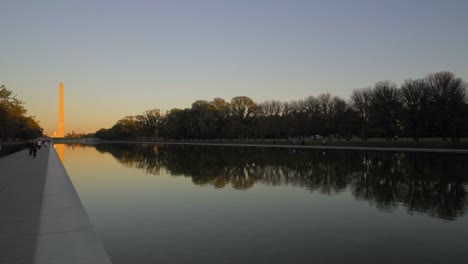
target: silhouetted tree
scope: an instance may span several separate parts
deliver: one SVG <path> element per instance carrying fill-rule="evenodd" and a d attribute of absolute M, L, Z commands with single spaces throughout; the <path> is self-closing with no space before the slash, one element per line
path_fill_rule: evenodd
<path fill-rule="evenodd" d="M 367 140 L 369 136 L 369 125 L 371 113 L 371 106 L 373 98 L 373 93 L 371 88 L 363 88 L 361 89 L 353 90 L 351 96 L 351 104 L 353 108 L 358 114 L 362 129 L 361 132 L 361 138 Z"/>
<path fill-rule="evenodd" d="M 137 126 L 141 127 L 141 133 L 138 134 L 141 136 L 143 136 L 149 139 L 157 139 L 161 138 L 164 133 L 165 123 L 165 119 L 162 115 L 159 109 L 155 109 L 147 111 L 142 115 L 137 115 L 136 120 L 139 125 Z"/>
<path fill-rule="evenodd" d="M 198 100 L 192 104 L 192 110 L 194 120 L 196 121 L 197 131 L 199 134 L 198 138 L 204 138 L 202 139 L 211 138 L 215 138 L 217 129 L 217 111 L 214 105 L 204 100 Z"/>
<path fill-rule="evenodd" d="M 436 120 L 440 133 L 445 141 L 448 135 L 451 137 L 453 141 L 456 141 L 459 136 L 457 127 L 461 124 L 463 109 L 467 99 L 466 85 L 462 79 L 455 77 L 453 73 L 449 72 L 440 72 L 438 73 L 432 74 L 426 77 L 426 80 L 430 97 L 430 105 L 436 119 Z"/>
<path fill-rule="evenodd" d="M 399 90 L 394 83 L 389 81 L 377 82 L 374 87 L 353 90 L 348 104 L 344 99 L 326 93 L 320 94 L 316 97 L 310 96 L 302 100 L 283 102 L 273 100 L 257 104 L 247 96 L 232 97 L 230 103 L 221 98 L 216 98 L 212 101 L 196 100 L 189 109 L 173 109 L 163 116 L 158 110 L 150 110 L 141 115 L 127 117 L 117 122 L 112 128 L 99 130 L 95 135 L 105 139 L 171 139 L 186 140 L 266 138 L 286 138 L 294 140 L 302 140 L 314 135 L 351 139 L 355 134 L 366 140 L 371 136 L 384 137 L 388 140 L 401 135 L 411 136 L 416 140 L 423 136 L 451 136 L 454 141 L 460 136 L 468 136 L 468 108 L 466 90 L 466 83 L 447 71 L 430 75 L 423 80 L 406 80 Z M 0 120 L 5 120 L 5 110 L 0 110 Z M 16 111 L 21 113 L 21 107 Z"/>
<path fill-rule="evenodd" d="M 421 79 L 416 80 L 406 80 L 403 84 L 401 88 L 403 101 L 405 106 L 406 114 L 407 118 L 406 127 L 411 136 L 413 136 L 414 140 L 418 141 L 425 126 L 426 119 L 428 118 L 427 114 L 428 114 L 427 110 L 429 98 L 429 93 L 427 83 Z"/>
<path fill-rule="evenodd" d="M 190 116 L 189 109 L 182 110 L 180 109 L 172 109 L 166 116 L 167 120 L 166 121 L 167 126 L 166 129 L 166 137 L 172 139 L 187 139 L 191 138 L 190 119 L 189 121 Z"/>
<path fill-rule="evenodd" d="M 223 99 L 221 98 L 215 98 L 211 103 L 213 106 L 215 110 L 216 118 L 216 135 L 218 135 L 218 137 L 226 137 L 226 132 L 224 129 L 226 125 L 226 123 L 230 115 L 230 104 Z"/>
<path fill-rule="evenodd" d="M 253 120 L 259 113 L 260 108 L 258 106 L 253 100 L 246 96 L 240 96 L 232 98 L 230 105 L 231 111 L 231 117 L 233 121 L 234 126 L 231 127 L 231 131 L 235 131 L 237 135 L 243 138 L 250 135 L 251 130 L 250 125 Z"/>
<path fill-rule="evenodd" d="M 0 85 L 0 140 L 22 140 L 40 137 L 42 134 L 43 129 L 39 126 L 38 122 L 31 116 L 27 116 L 27 111 L 24 107 L 23 102 L 15 97 L 12 91 L 8 90 L 4 85 Z"/>
<path fill-rule="evenodd" d="M 330 109 L 330 128 L 332 133 L 336 134 L 339 141 L 340 137 L 351 138 L 351 122 L 353 117 L 354 116 L 350 115 L 349 108 L 346 102 L 342 99 L 338 97 L 333 97 Z"/>
<path fill-rule="evenodd" d="M 401 93 L 397 88 L 396 84 L 389 81 L 383 81 L 375 84 L 373 91 L 372 90 L 373 94 L 371 102 L 371 109 L 372 109 L 377 123 L 381 125 L 383 129 L 384 135 L 387 140 L 391 140 L 394 136 L 398 134 L 398 130 L 399 128 L 398 123 L 400 115 L 402 105 L 401 98 Z"/>

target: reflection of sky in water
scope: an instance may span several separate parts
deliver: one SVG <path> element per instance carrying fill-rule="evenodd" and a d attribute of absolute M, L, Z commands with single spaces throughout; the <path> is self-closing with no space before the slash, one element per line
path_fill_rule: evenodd
<path fill-rule="evenodd" d="M 108 153 L 99 153 L 92 147 L 74 149 L 67 147 L 65 165 L 85 207 L 107 249 L 113 263 L 341 263 L 390 263 L 401 262 L 426 263 L 430 260 L 440 263 L 467 263 L 468 257 L 465 251 L 465 243 L 468 239 L 468 220 L 465 215 L 452 221 L 444 220 L 417 213 L 409 215 L 406 208 L 402 206 L 388 212 L 378 210 L 367 201 L 356 199 L 348 187 L 344 191 L 327 195 L 288 185 L 272 186 L 257 183 L 247 190 L 237 190 L 229 186 L 219 189 L 208 186 L 194 185 L 190 177 L 174 177 L 166 170 L 161 170 L 159 175 L 146 174 L 144 170 L 124 166 Z"/>

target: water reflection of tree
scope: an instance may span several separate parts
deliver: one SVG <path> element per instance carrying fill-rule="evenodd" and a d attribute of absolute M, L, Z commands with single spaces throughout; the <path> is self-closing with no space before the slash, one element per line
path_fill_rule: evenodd
<path fill-rule="evenodd" d="M 364 153 L 361 158 L 362 160 L 362 166 L 353 172 L 350 183 L 354 195 L 359 199 L 364 199 L 376 204 L 377 207 L 382 210 L 391 210 L 396 207 L 402 194 L 402 190 L 405 186 L 401 180 L 402 171 L 403 167 L 401 165 L 402 154 L 388 153 L 382 153 L 379 155 L 375 155 Z"/>
<path fill-rule="evenodd" d="M 128 144 L 100 144 L 95 147 L 99 152 L 109 152 L 120 162 L 126 166 L 140 168 L 151 174 L 159 174 L 162 169 L 166 169 L 173 175 L 179 175 L 191 178 L 195 185 L 211 185 L 217 188 L 223 188 L 229 185 L 236 189 L 247 189 L 258 183 L 276 186 L 285 185 L 292 185 L 329 195 L 340 192 L 349 187 L 356 198 L 368 201 L 380 210 L 391 211 L 403 204 L 410 214 L 421 213 L 444 219 L 453 219 L 464 214 L 467 202 L 465 185 L 468 177 L 464 174 L 468 166 L 463 155 L 436 154 L 430 153 L 411 153 L 332 151 L 325 153 L 318 151 L 294 149 L 251 148 L 186 146 L 163 146 Z"/>
<path fill-rule="evenodd" d="M 163 167 L 164 169 L 166 163 L 164 155 L 158 152 L 158 147 L 151 145 L 143 144 L 139 145 L 133 144 L 99 144 L 95 146 L 98 151 L 102 153 L 109 153 L 118 161 L 123 164 L 127 167 L 133 167 L 145 170 L 146 173 L 158 175 Z"/>
<path fill-rule="evenodd" d="M 464 172 L 466 168 L 460 156 L 450 156 L 442 154 L 437 158 L 429 159 L 430 167 L 427 161 L 419 159 L 414 155 L 405 160 L 408 164 L 405 165 L 412 169 L 406 175 L 406 183 L 407 188 L 404 202 L 410 213 L 419 211 L 427 213 L 435 217 L 445 218 L 450 219 L 463 214 L 466 204 L 466 190 L 464 186 L 467 180 Z"/>

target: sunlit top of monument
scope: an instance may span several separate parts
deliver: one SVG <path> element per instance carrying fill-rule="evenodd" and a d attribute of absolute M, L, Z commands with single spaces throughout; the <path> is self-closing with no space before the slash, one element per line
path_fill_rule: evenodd
<path fill-rule="evenodd" d="M 58 112 L 58 128 L 57 137 L 63 137 L 65 136 L 64 117 L 64 86 L 62 81 L 60 81 L 59 88 L 59 93 Z"/>

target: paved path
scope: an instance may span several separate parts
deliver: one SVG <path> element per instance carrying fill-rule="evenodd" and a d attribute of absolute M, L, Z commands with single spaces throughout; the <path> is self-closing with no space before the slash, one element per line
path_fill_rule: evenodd
<path fill-rule="evenodd" d="M 32 159 L 25 150 L 0 159 L 0 264 L 13 263 L 41 264 L 46 263 L 75 263 L 106 264 L 110 262 L 104 247 L 94 231 L 93 227 L 73 186 L 54 148 L 40 150 L 36 159 Z"/>
<path fill-rule="evenodd" d="M 0 263 L 33 263 L 34 254 L 36 242 L 45 179 L 49 156 L 49 149 L 42 148 L 35 159 L 29 156 L 27 149 L 0 159 Z"/>

